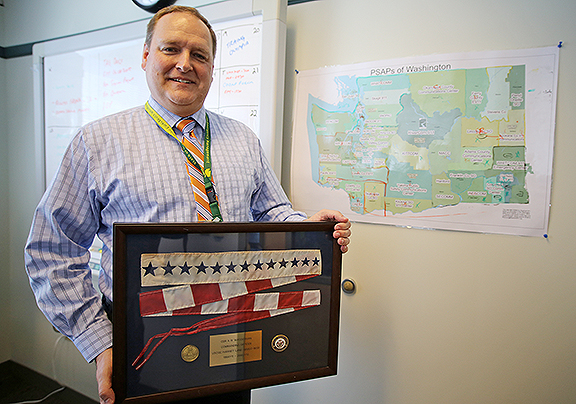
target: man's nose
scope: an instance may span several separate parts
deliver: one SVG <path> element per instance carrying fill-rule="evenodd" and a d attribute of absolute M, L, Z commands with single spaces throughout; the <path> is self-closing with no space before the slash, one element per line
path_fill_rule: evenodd
<path fill-rule="evenodd" d="M 192 68 L 190 61 L 190 55 L 186 52 L 182 52 L 179 56 L 176 66 L 177 70 L 184 73 L 190 71 Z"/>

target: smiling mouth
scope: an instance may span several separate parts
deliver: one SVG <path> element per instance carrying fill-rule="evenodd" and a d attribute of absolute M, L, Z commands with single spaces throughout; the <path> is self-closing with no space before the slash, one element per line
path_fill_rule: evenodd
<path fill-rule="evenodd" d="M 178 78 L 170 78 L 171 81 L 174 81 L 179 83 L 188 84 L 193 84 L 193 82 L 192 81 Z"/>

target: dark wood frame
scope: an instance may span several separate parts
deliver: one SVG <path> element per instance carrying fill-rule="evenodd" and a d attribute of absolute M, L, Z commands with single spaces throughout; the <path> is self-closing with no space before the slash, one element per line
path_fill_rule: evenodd
<path fill-rule="evenodd" d="M 113 386 L 116 396 L 116 403 L 161 403 L 244 390 L 333 375 L 337 372 L 341 269 L 341 250 L 333 236 L 333 222 L 280 222 L 256 223 L 193 223 L 187 224 L 131 223 L 120 223 L 114 225 L 114 280 L 113 335 L 114 344 L 113 353 Z M 209 237 L 230 234 L 248 235 L 253 233 L 268 234 L 296 233 L 290 236 L 319 239 L 318 243 L 322 245 L 323 262 L 331 263 L 330 269 L 323 268 L 324 286 L 329 292 L 329 297 L 322 295 L 322 319 L 329 329 L 318 330 L 318 323 L 315 318 L 312 324 L 298 324 L 299 332 L 310 340 L 310 334 L 318 333 L 322 336 L 321 344 L 327 348 L 327 356 L 321 365 L 304 365 L 303 369 L 285 372 L 281 369 L 268 375 L 244 378 L 240 376 L 235 380 L 197 386 L 192 385 L 174 390 L 134 393 L 129 392 L 129 372 L 134 372 L 127 358 L 128 346 L 134 339 L 133 330 L 128 328 L 128 320 L 136 314 L 128 312 L 128 307 L 134 307 L 133 302 L 128 303 L 130 283 L 127 273 L 128 265 L 127 259 L 129 254 L 134 255 L 152 251 L 139 251 L 138 237 L 200 237 L 199 234 Z M 253 322 L 259 329 L 266 329 L 266 322 L 272 318 Z M 313 246 L 299 246 L 296 248 L 317 248 Z M 248 366 L 244 363 L 225 366 Z M 290 316 L 277 316 L 286 317 L 285 321 L 291 321 Z M 306 362 L 306 357 L 297 359 Z M 305 312 L 313 309 L 306 309 L 298 312 Z M 140 340 L 147 339 L 140 334 Z M 269 363 L 274 363 L 274 359 L 269 359 Z M 128 253 L 129 249 L 138 251 Z"/>

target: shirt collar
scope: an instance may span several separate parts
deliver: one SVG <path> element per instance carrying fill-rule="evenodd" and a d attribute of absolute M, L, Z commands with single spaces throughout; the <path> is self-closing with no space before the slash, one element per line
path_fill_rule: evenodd
<path fill-rule="evenodd" d="M 171 112 L 165 108 L 152 97 L 149 98 L 149 103 L 152 108 L 172 127 L 179 121 L 183 118 Z M 195 120 L 200 127 L 204 130 L 206 123 L 206 111 L 203 105 L 197 112 L 187 117 Z"/>

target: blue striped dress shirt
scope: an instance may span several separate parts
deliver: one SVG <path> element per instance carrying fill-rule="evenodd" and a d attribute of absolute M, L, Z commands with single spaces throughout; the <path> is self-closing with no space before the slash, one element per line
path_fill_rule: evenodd
<path fill-rule="evenodd" d="M 36 209 L 25 252 L 25 262 L 31 285 L 40 308 L 55 327 L 73 341 L 86 360 L 91 361 L 101 352 L 112 346 L 112 327 L 104 312 L 97 292 L 92 285 L 89 266 L 89 248 L 96 236 L 102 240 L 103 248 L 98 285 L 103 295 L 112 300 L 112 231 L 114 222 L 191 222 L 196 220 L 196 208 L 182 152 L 176 140 L 162 131 L 141 106 L 96 121 L 81 128 L 66 151 L 59 169 Z M 264 155 L 258 139 L 249 128 L 239 122 L 208 111 L 211 132 L 213 175 L 223 220 L 236 222 L 305 220 L 305 214 L 294 211 Z M 172 126 L 181 118 L 161 107 L 155 100 L 150 99 L 150 105 Z M 203 138 L 206 112 L 204 108 L 192 116 L 197 121 L 195 132 L 199 139 Z"/>

